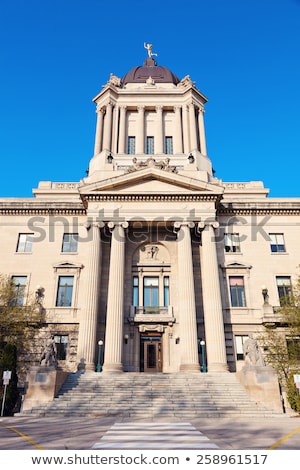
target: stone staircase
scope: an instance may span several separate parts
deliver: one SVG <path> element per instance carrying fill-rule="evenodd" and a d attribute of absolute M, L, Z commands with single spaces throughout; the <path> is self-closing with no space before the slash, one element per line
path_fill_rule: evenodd
<path fill-rule="evenodd" d="M 262 417 L 283 416 L 279 413 L 271 410 L 251 400 L 233 373 L 156 374 L 125 373 L 112 375 L 87 371 L 83 373 L 70 373 L 54 401 L 20 413 L 24 415 L 31 414 L 47 416 L 113 416 L 121 418 L 152 418 L 156 417 L 165 418 L 190 419 L 201 417 Z"/>

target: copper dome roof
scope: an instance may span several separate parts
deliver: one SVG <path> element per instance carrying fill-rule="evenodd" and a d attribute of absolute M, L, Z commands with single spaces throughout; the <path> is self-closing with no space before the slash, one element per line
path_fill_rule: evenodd
<path fill-rule="evenodd" d="M 180 79 L 175 75 L 166 67 L 162 66 L 158 66 L 155 60 L 151 58 L 147 58 L 144 62 L 143 66 L 137 66 L 133 68 L 122 77 L 121 82 L 122 87 L 128 83 L 145 83 L 150 76 L 154 81 L 156 83 L 172 83 L 176 85 L 180 82 Z"/>

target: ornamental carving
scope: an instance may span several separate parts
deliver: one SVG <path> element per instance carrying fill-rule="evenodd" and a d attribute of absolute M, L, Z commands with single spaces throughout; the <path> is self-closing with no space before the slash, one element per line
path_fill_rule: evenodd
<path fill-rule="evenodd" d="M 156 161 L 153 157 L 149 157 L 146 161 L 138 161 L 136 157 L 134 157 L 132 161 L 133 163 L 127 170 L 128 173 L 134 172 L 143 169 L 147 168 L 151 168 L 151 167 L 170 172 L 175 173 L 177 173 L 176 166 L 174 166 L 170 165 L 170 158 L 166 158 L 165 160 Z"/>

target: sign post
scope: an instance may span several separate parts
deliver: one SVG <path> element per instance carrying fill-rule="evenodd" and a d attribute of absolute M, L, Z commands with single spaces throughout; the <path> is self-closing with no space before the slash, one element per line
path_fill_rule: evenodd
<path fill-rule="evenodd" d="M 12 372 L 8 370 L 4 371 L 3 372 L 3 377 L 4 391 L 2 403 L 1 414 L 1 418 L 3 415 L 5 402 L 6 394 L 7 385 L 8 385 L 11 378 L 11 376 Z"/>

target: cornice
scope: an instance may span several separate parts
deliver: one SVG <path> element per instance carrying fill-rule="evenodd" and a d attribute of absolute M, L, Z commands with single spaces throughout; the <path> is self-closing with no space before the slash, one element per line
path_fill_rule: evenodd
<path fill-rule="evenodd" d="M 153 202 L 162 202 L 160 201 L 169 202 L 173 202 L 184 201 L 188 202 L 209 201 L 219 202 L 222 196 L 218 194 L 211 194 L 207 193 L 203 194 L 127 194 L 105 193 L 107 194 L 99 193 L 97 194 L 93 193 L 81 195 L 85 201 L 101 201 L 105 202 L 110 201 L 135 202 L 139 201 L 146 202 L 150 201 Z"/>
<path fill-rule="evenodd" d="M 300 216 L 300 206 L 298 203 L 297 207 L 288 206 L 286 207 L 267 206 L 263 207 L 225 207 L 220 204 L 217 208 L 217 215 L 245 215 L 243 216 L 250 215 L 257 215 L 264 216 L 268 215 L 287 216 Z"/>
<path fill-rule="evenodd" d="M 83 206 L 78 204 L 79 203 L 73 204 L 67 203 L 61 204 L 45 202 L 33 203 L 11 202 L 7 203 L 3 202 L 5 203 L 0 203 L 0 215 L 8 215 L 12 216 L 21 215 L 29 216 L 36 215 L 86 215 L 86 210 Z"/>

